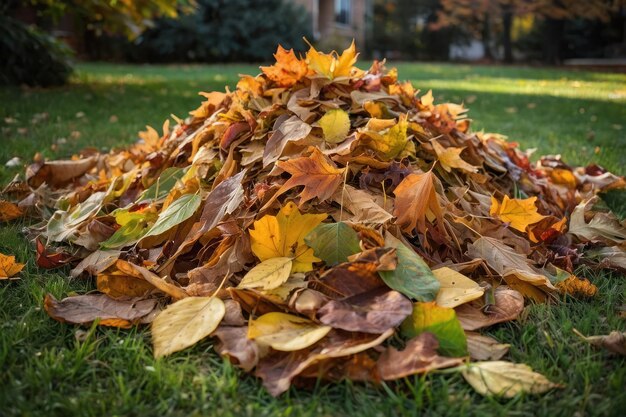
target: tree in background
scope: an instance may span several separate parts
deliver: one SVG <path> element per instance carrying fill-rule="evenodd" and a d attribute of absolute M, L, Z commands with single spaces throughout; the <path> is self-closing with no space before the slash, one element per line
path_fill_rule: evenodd
<path fill-rule="evenodd" d="M 543 49 L 544 61 L 551 64 L 560 63 L 565 22 L 578 19 L 607 22 L 626 4 L 626 0 L 440 0 L 441 4 L 437 22 L 432 26 L 435 30 L 453 26 L 465 28 L 468 32 L 482 40 L 487 58 L 493 57 L 491 50 L 494 32 L 500 34 L 504 61 L 509 62 L 513 61 L 512 42 L 513 17 L 531 16 L 542 23 L 543 29 Z"/>

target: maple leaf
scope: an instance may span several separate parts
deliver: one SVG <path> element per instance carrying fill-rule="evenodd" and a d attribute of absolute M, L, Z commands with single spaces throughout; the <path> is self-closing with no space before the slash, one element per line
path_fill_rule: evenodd
<path fill-rule="evenodd" d="M 338 77 L 349 76 L 352 68 L 356 62 L 357 56 L 354 39 L 352 43 L 341 55 L 334 51 L 328 54 L 318 52 L 310 43 L 310 48 L 306 55 L 306 60 L 310 68 L 317 73 L 331 80 Z"/>
<path fill-rule="evenodd" d="M 23 214 L 22 210 L 16 205 L 10 202 L 4 200 L 0 200 L 0 222 L 8 222 L 17 218 L 21 217 Z"/>
<path fill-rule="evenodd" d="M 535 204 L 537 197 L 531 197 L 527 199 L 511 199 L 505 195 L 501 204 L 495 197 L 491 196 L 491 202 L 490 215 L 498 218 L 505 223 L 509 223 L 509 226 L 524 233 L 528 225 L 536 223 L 547 217 L 538 213 Z"/>
<path fill-rule="evenodd" d="M 25 265 L 15 261 L 15 257 L 11 255 L 5 255 L 0 252 L 0 280 L 11 278 L 17 274 L 22 270 Z"/>
<path fill-rule="evenodd" d="M 318 148 L 313 148 L 313 153 L 309 156 L 301 157 L 286 161 L 282 161 L 277 164 L 280 168 L 293 175 L 280 189 L 277 194 L 277 196 L 296 186 L 304 186 L 303 190 L 300 194 L 300 206 L 312 198 L 317 197 L 322 201 L 329 199 L 334 193 L 337 188 L 342 182 L 345 168 L 338 169 L 331 160 L 326 157 Z"/>
<path fill-rule="evenodd" d="M 314 254 L 313 250 L 305 244 L 304 238 L 319 224 L 326 218 L 327 214 L 301 214 L 293 202 L 288 202 L 280 211 L 277 216 L 266 215 L 259 220 L 254 222 L 254 229 L 250 230 L 252 252 L 262 261 L 273 258 L 286 257 L 293 259 L 292 272 L 306 272 L 313 269 L 312 263 L 321 261 Z"/>
<path fill-rule="evenodd" d="M 463 160 L 460 155 L 465 148 L 451 147 L 443 148 L 436 140 L 432 140 L 431 143 L 437 156 L 438 160 L 443 168 L 447 172 L 451 172 L 452 168 L 457 168 L 467 172 L 474 173 L 478 171 L 478 167 L 471 165 Z"/>
<path fill-rule="evenodd" d="M 297 58 L 293 50 L 294 49 L 286 50 L 280 45 L 279 45 L 275 54 L 276 62 L 274 65 L 265 67 L 263 66 L 260 67 L 262 71 L 268 78 L 276 83 L 280 87 L 290 87 L 295 84 L 307 74 L 308 70 L 306 62 Z"/>
<path fill-rule="evenodd" d="M 397 217 L 396 223 L 407 233 L 411 233 L 417 228 L 418 232 L 424 233 L 426 229 L 425 224 L 428 212 L 441 221 L 443 216 L 442 211 L 437 198 L 437 194 L 434 187 L 434 175 L 431 171 L 421 174 L 410 174 L 399 184 L 394 191 L 396 197 L 394 210 L 393 214 Z"/>

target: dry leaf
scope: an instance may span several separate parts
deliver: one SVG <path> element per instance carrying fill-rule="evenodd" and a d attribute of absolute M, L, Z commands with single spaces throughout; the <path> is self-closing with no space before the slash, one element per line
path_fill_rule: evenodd
<path fill-rule="evenodd" d="M 312 249 L 305 244 L 304 237 L 326 218 L 327 214 L 301 214 L 295 204 L 290 202 L 281 209 L 277 216 L 266 215 L 259 220 L 254 222 L 254 229 L 250 229 L 251 244 L 252 252 L 262 261 L 273 258 L 282 257 L 287 257 L 293 260 L 292 272 L 306 272 L 313 269 L 312 263 L 320 261 L 313 253 Z"/>
<path fill-rule="evenodd" d="M 393 214 L 397 217 L 396 223 L 407 233 L 412 234 L 415 229 L 420 233 L 424 233 L 426 228 L 426 223 L 427 213 L 429 212 L 441 221 L 443 214 L 439 204 L 434 186 L 434 175 L 431 171 L 421 174 L 412 174 L 406 177 L 398 186 L 394 191 L 396 197 L 394 210 Z"/>
<path fill-rule="evenodd" d="M 340 169 L 336 168 L 335 164 L 330 160 L 317 148 L 313 148 L 312 155 L 276 163 L 280 168 L 291 174 L 291 178 L 281 187 L 277 194 L 280 195 L 294 187 L 299 186 L 305 186 L 300 194 L 300 207 L 306 202 L 316 197 L 321 201 L 329 199 L 343 180 L 345 168 Z"/>
<path fill-rule="evenodd" d="M 338 77 L 342 77 L 350 75 L 352 68 L 356 62 L 357 56 L 354 40 L 351 45 L 339 55 L 334 51 L 330 54 L 319 53 L 312 45 L 306 55 L 306 60 L 310 68 L 317 73 L 331 80 Z"/>
<path fill-rule="evenodd" d="M 16 205 L 12 203 L 5 200 L 0 200 L 0 222 L 8 222 L 17 218 L 21 217 L 23 214 L 22 210 Z"/>
<path fill-rule="evenodd" d="M 15 260 L 15 256 L 11 255 L 5 255 L 0 252 L 0 280 L 7 279 L 13 277 L 17 274 L 24 268 L 25 264 L 17 263 Z"/>
<path fill-rule="evenodd" d="M 211 334 L 218 338 L 219 342 L 216 347 L 216 350 L 220 355 L 229 357 L 232 361 L 245 371 L 250 371 L 257 365 L 260 355 L 258 345 L 253 341 L 247 338 L 248 327 L 240 327 L 220 326 Z"/>
<path fill-rule="evenodd" d="M 524 307 L 524 298 L 520 293 L 507 287 L 501 286 L 494 291 L 495 304 L 490 306 L 487 311 L 483 311 L 482 305 L 477 301 L 459 306 L 455 308 L 456 314 L 464 330 L 475 330 L 498 323 L 509 321 L 516 319 L 522 311 Z"/>
<path fill-rule="evenodd" d="M 377 363 L 377 370 L 382 380 L 393 380 L 416 374 L 426 373 L 432 370 L 457 366 L 464 362 L 464 358 L 453 358 L 438 356 L 437 351 L 439 344 L 436 337 L 430 333 L 423 333 L 408 341 L 406 346 L 403 350 L 399 351 L 393 347 L 388 347 L 382 354 Z"/>
<path fill-rule="evenodd" d="M 479 361 L 493 361 L 501 359 L 509 350 L 510 344 L 502 344 L 491 337 L 474 332 L 466 332 L 467 346 L 471 359 Z"/>
<path fill-rule="evenodd" d="M 274 65 L 266 67 L 261 66 L 260 68 L 267 77 L 273 81 L 280 87 L 291 87 L 305 76 L 308 71 L 306 62 L 298 59 L 292 48 L 288 51 L 279 45 L 275 54 L 274 55 L 276 62 Z"/>
<path fill-rule="evenodd" d="M 449 147 L 445 148 L 439 144 L 436 140 L 432 140 L 431 143 L 434 149 L 438 159 L 445 171 L 451 172 L 452 168 L 457 168 L 467 172 L 474 173 L 478 171 L 477 167 L 471 165 L 463 160 L 460 155 L 464 148 Z"/>
<path fill-rule="evenodd" d="M 503 361 L 491 361 L 487 362 L 478 362 L 469 364 L 461 371 L 463 376 L 470 385 L 478 392 L 483 395 L 493 395 L 505 398 L 511 398 L 521 393 L 535 394 L 539 394 L 561 386 L 551 382 L 542 375 L 535 372 L 527 365 L 523 364 L 519 364 Z"/>
<path fill-rule="evenodd" d="M 490 215 L 498 218 L 502 221 L 508 224 L 513 228 L 524 233 L 529 224 L 537 223 L 546 217 L 537 212 L 537 208 L 535 204 L 537 197 L 533 197 L 526 199 L 511 199 L 505 195 L 501 203 L 492 195 L 491 200 L 492 204 L 490 210 Z"/>
<path fill-rule="evenodd" d="M 152 323 L 151 330 L 155 359 L 188 348 L 208 336 L 217 328 L 226 312 L 224 302 L 218 298 L 212 297 L 189 297 L 180 300 L 170 305 L 157 316 Z"/>
<path fill-rule="evenodd" d="M 265 290 L 269 290 L 274 289 L 280 286 L 289 279 L 292 266 L 292 262 L 291 258 L 283 257 L 265 259 L 264 261 L 254 267 L 245 275 L 240 283 L 239 282 L 238 288 L 259 288 Z"/>
<path fill-rule="evenodd" d="M 613 331 L 608 335 L 589 336 L 585 336 L 578 331 L 577 329 L 573 329 L 574 333 L 576 334 L 584 340 L 595 346 L 602 347 L 614 353 L 621 355 L 626 356 L 626 332 Z"/>
<path fill-rule="evenodd" d="M 248 338 L 253 340 L 261 346 L 267 346 L 280 351 L 292 351 L 304 349 L 312 345 L 324 337 L 332 328 L 329 326 L 321 326 L 307 319 L 288 314 L 275 312 L 265 314 L 254 320 L 250 320 L 248 330 Z"/>
<path fill-rule="evenodd" d="M 484 293 L 484 288 L 474 281 L 468 278 L 462 274 L 454 270 L 447 267 L 443 267 L 438 269 L 432 270 L 433 275 L 436 277 L 440 284 L 440 288 L 437 294 L 436 302 L 439 306 L 453 308 L 481 297 Z"/>
<path fill-rule="evenodd" d="M 322 129 L 325 141 L 329 143 L 339 143 L 345 140 L 350 129 L 350 121 L 348 113 L 341 109 L 333 109 L 326 112 L 322 118 L 317 122 Z"/>

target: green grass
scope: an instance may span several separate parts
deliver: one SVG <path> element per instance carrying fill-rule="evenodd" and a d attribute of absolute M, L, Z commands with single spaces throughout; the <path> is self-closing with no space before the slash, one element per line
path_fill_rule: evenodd
<path fill-rule="evenodd" d="M 529 305 L 521 320 L 492 327 L 489 332 L 503 342 L 512 343 L 509 360 L 526 363 L 566 387 L 540 396 L 520 396 L 508 401 L 480 397 L 467 386 L 459 375 L 433 375 L 412 378 L 379 387 L 348 382 L 316 387 L 313 391 L 293 389 L 277 400 L 266 394 L 257 380 L 237 370 L 213 353 L 210 340 L 165 359 L 153 360 L 147 330 L 122 330 L 102 328 L 82 329 L 52 321 L 42 309 L 42 298 L 47 291 L 59 298 L 73 292 L 83 293 L 93 288 L 93 282 L 67 279 L 67 270 L 48 272 L 36 269 L 32 247 L 19 233 L 24 224 L 16 223 L 0 228 L 0 253 L 12 253 L 28 264 L 20 281 L 0 282 L 0 416 L 144 415 L 295 416 L 359 415 L 368 416 L 411 415 L 618 416 L 626 410 L 626 361 L 583 343 L 571 331 L 575 327 L 585 334 L 605 334 L 612 330 L 625 331 L 626 325 L 617 312 L 626 304 L 624 277 L 617 274 L 583 273 L 600 287 L 600 295 L 591 301 L 568 300 L 560 305 Z M 109 148 L 136 141 L 136 132 L 148 124 L 158 127 L 172 113 L 181 117 L 199 104 L 198 91 L 222 90 L 225 85 L 234 86 L 238 73 L 257 73 L 252 66 L 123 66 L 84 64 L 69 87 L 44 90 L 0 89 L 1 115 L 0 183 L 5 183 L 24 169 L 4 167 L 5 162 L 16 155 L 26 162 L 38 151 L 49 157 L 66 157 L 86 146 Z M 626 75 L 541 69 L 404 64 L 398 66 L 401 79 L 410 79 L 425 92 L 432 87 L 438 99 L 468 102 L 476 128 L 502 133 L 526 147 L 538 147 L 538 153 L 560 153 L 572 164 L 598 163 L 622 175 L 626 169 Z M 31 123 L 35 114 L 46 112 L 49 116 L 37 124 Z"/>

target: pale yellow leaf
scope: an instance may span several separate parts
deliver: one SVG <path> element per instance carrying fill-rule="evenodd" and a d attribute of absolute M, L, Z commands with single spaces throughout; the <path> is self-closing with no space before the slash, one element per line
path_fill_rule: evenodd
<path fill-rule="evenodd" d="M 285 257 L 278 257 L 265 260 L 253 268 L 247 273 L 239 284 L 237 288 L 260 288 L 264 290 L 270 290 L 278 287 L 288 280 L 292 266 L 292 262 L 291 258 Z"/>
<path fill-rule="evenodd" d="M 169 306 L 156 317 L 152 324 L 152 338 L 155 358 L 162 357 L 189 347 L 211 334 L 218 326 L 226 312 L 224 302 L 218 298 L 212 297 L 189 297 L 180 300 Z"/>
<path fill-rule="evenodd" d="M 248 331 L 248 338 L 255 340 L 258 344 L 268 346 L 276 350 L 285 351 L 294 351 L 303 349 L 312 345 L 324 337 L 332 328 L 329 326 L 321 326 L 310 320 L 289 314 L 277 312 L 272 312 L 263 315 L 255 320 L 250 320 Z"/>
<path fill-rule="evenodd" d="M 439 306 L 453 308 L 457 306 L 479 298 L 484 294 L 484 289 L 479 284 L 460 273 L 447 267 L 443 267 L 432 271 L 434 275 L 440 284 L 440 289 L 436 298 L 436 302 Z"/>

